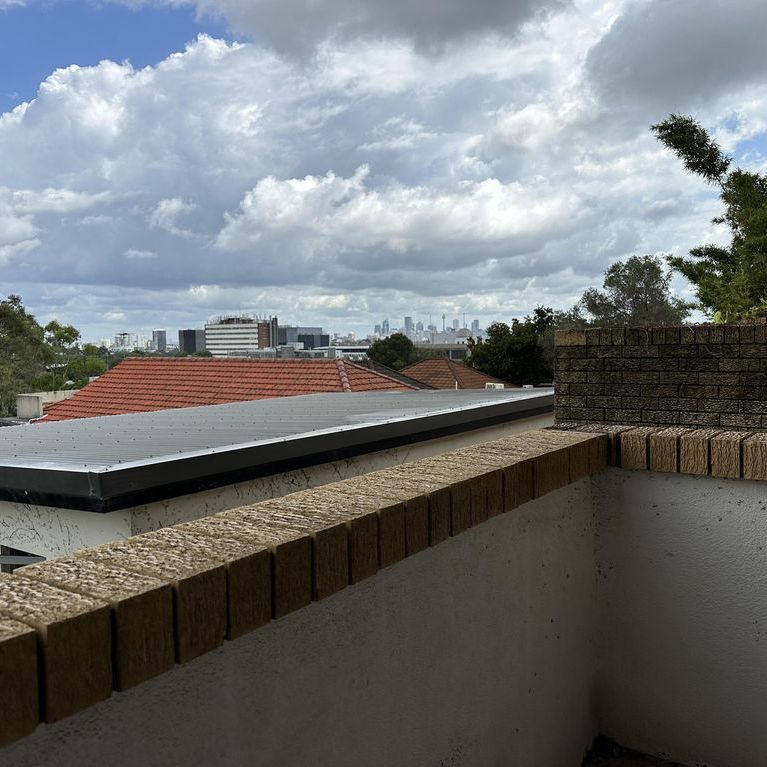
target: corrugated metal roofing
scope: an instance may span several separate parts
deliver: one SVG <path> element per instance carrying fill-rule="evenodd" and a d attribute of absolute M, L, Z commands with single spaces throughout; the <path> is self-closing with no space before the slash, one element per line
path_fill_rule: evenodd
<path fill-rule="evenodd" d="M 108 510 L 105 499 L 133 495 L 147 489 L 189 481 L 295 460 L 308 465 L 377 449 L 388 440 L 404 445 L 434 436 L 436 432 L 453 433 L 553 409 L 553 390 L 515 390 L 493 391 L 418 391 L 321 394 L 38 424 L 0 430 L 0 496 L 40 503 L 39 494 L 59 494 L 70 500 L 75 497 L 87 499 L 72 507 Z"/>

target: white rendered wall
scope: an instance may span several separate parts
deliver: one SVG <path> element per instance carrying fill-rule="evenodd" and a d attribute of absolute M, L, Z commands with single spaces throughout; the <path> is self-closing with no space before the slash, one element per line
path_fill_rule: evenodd
<path fill-rule="evenodd" d="M 65 555 L 81 549 L 107 542 L 126 538 L 131 535 L 131 516 L 128 510 L 119 511 L 106 514 L 0 501 L 0 544 L 24 551 L 28 553 L 49 558 Z"/>
<path fill-rule="evenodd" d="M 623 744 L 692 765 L 705 764 L 711 767 L 756 767 L 767 764 L 767 484 L 754 482 L 612 469 L 594 478 L 596 508 L 598 516 L 597 543 L 600 656 L 599 679 L 600 725 L 602 732 Z"/>
<path fill-rule="evenodd" d="M 598 729 L 593 708 L 594 648 L 592 638 L 595 577 L 591 485 L 587 478 L 384 570 L 372 578 L 229 644 L 218 650 L 55 725 L 42 726 L 35 734 L 0 752 L 0 763 L 56 767 L 108 764 L 113 767 L 252 765 L 259 767 L 496 767 L 577 767 Z"/>
<path fill-rule="evenodd" d="M 552 425 L 553 415 L 547 414 L 431 440 L 415 442 L 409 445 L 248 481 L 136 507 L 131 508 L 133 535 L 192 520 L 244 505 L 356 476 L 368 472 L 416 460 L 466 446 Z"/>

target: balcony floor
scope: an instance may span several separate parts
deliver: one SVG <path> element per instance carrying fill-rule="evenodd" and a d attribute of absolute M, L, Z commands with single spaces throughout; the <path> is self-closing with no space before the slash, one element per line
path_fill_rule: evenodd
<path fill-rule="evenodd" d="M 684 767 L 678 763 L 667 761 L 624 748 L 607 739 L 600 736 L 595 742 L 591 752 L 584 761 L 582 767 Z"/>

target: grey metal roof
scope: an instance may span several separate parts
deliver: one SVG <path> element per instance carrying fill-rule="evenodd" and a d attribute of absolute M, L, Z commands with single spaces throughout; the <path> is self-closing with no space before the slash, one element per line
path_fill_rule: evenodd
<path fill-rule="evenodd" d="M 0 431 L 0 497 L 102 511 L 123 507 L 152 498 L 166 497 L 299 466 L 304 466 L 456 432 L 550 411 L 554 405 L 552 389 L 487 390 L 329 393 L 36 424 Z M 179 483 L 192 484 L 182 491 Z"/>

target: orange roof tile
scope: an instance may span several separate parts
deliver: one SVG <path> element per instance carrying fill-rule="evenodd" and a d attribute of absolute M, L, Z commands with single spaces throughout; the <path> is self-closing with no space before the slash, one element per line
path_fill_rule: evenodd
<path fill-rule="evenodd" d="M 428 384 L 439 389 L 484 389 L 486 383 L 502 383 L 509 387 L 516 388 L 516 384 L 511 384 L 494 377 L 481 373 L 461 363 L 446 359 L 429 359 L 418 362 L 404 368 L 400 372 L 410 377 Z"/>
<path fill-rule="evenodd" d="M 382 374 L 340 359 L 235 359 L 130 357 L 89 384 L 72 397 L 47 407 L 42 421 L 50 421 L 218 404 L 239 401 L 327 392 L 351 392 L 393 390 L 402 391 L 415 388 Z"/>

